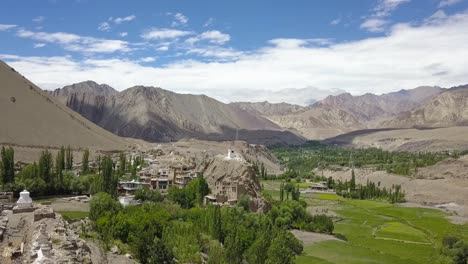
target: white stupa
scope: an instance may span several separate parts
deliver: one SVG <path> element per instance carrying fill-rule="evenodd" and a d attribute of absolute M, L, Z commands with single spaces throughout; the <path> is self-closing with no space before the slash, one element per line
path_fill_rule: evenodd
<path fill-rule="evenodd" d="M 26 190 L 22 190 L 24 191 L 20 192 L 20 197 L 17 202 L 17 205 L 19 209 L 24 208 L 28 208 L 32 207 L 32 200 L 30 197 L 30 193 Z"/>

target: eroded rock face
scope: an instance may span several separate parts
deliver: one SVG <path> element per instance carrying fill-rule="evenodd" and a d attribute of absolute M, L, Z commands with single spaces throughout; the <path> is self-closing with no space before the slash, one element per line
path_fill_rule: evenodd
<path fill-rule="evenodd" d="M 242 157 L 238 159 L 228 159 L 221 155 L 216 156 L 216 157 L 206 160 L 199 165 L 197 169 L 198 171 L 202 172 L 208 183 L 213 196 L 217 197 L 220 202 L 232 201 L 237 202 L 244 196 L 249 196 L 250 201 L 249 206 L 252 211 L 260 212 L 267 212 L 271 206 L 262 196 L 261 191 L 261 185 L 251 164 L 244 160 Z"/>

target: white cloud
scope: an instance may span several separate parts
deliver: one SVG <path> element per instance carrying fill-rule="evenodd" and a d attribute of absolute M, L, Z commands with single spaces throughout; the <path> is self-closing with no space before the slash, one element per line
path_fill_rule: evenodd
<path fill-rule="evenodd" d="M 174 20 L 171 24 L 172 27 L 180 26 L 183 26 L 187 24 L 188 22 L 188 18 L 184 15 L 181 13 L 176 13 L 174 16 L 175 22 Z M 170 12 L 169 14 L 171 14 Z"/>
<path fill-rule="evenodd" d="M 152 57 L 143 57 L 145 58 L 141 58 L 140 61 L 143 62 L 152 62 L 156 61 L 156 58 Z"/>
<path fill-rule="evenodd" d="M 389 15 L 402 4 L 412 1 L 410 0 L 381 0 L 378 4 L 374 9 L 374 16 L 379 17 L 385 17 Z"/>
<path fill-rule="evenodd" d="M 109 19 L 112 21 L 116 24 L 120 24 L 124 22 L 129 22 L 137 18 L 136 17 L 135 15 L 128 15 L 130 16 L 122 17 L 118 17 L 114 19 L 112 18 Z"/>
<path fill-rule="evenodd" d="M 156 50 L 161 51 L 168 51 L 169 50 L 169 46 L 165 45 L 163 46 L 161 46 L 156 49 Z"/>
<path fill-rule="evenodd" d="M 330 25 L 337 25 L 342 22 L 341 21 L 341 20 L 342 19 L 338 18 L 333 20 L 330 22 Z"/>
<path fill-rule="evenodd" d="M 14 28 L 18 27 L 16 25 L 8 24 L 0 24 L 0 31 L 4 31 Z"/>
<path fill-rule="evenodd" d="M 143 39 L 150 40 L 172 39 L 182 37 L 193 34 L 193 32 L 173 29 L 161 28 L 153 28 L 148 30 L 146 30 L 141 36 Z"/>
<path fill-rule="evenodd" d="M 208 27 L 212 25 L 213 25 L 213 24 L 215 21 L 215 19 L 211 17 L 203 24 L 203 27 Z"/>
<path fill-rule="evenodd" d="M 38 41 L 56 44 L 60 45 L 66 50 L 79 52 L 92 53 L 111 53 L 119 51 L 122 52 L 126 52 L 131 50 L 128 42 L 120 40 L 114 40 L 102 39 L 91 37 L 86 37 L 68 33 L 60 32 L 53 33 L 41 32 L 35 32 L 22 29 L 17 31 L 16 35 L 19 37 L 32 39 Z"/>
<path fill-rule="evenodd" d="M 120 38 L 121 37 L 125 37 L 128 36 L 128 33 L 126 32 L 123 32 L 119 33 Z"/>
<path fill-rule="evenodd" d="M 222 62 L 216 61 L 199 61 L 191 60 L 177 61 L 165 66 L 148 65 L 132 60 L 119 58 L 86 60 L 80 60 L 69 57 L 23 57 L 11 55 L 0 55 L 6 62 L 43 88 L 53 89 L 72 83 L 90 79 L 102 83 L 106 83 L 120 90 L 139 84 L 157 86 L 177 92 L 188 92 L 196 94 L 207 94 L 223 101 L 278 100 L 279 96 L 285 88 L 296 88 L 309 87 L 310 96 L 296 90 L 290 90 L 290 97 L 283 97 L 290 102 L 299 102 L 314 99 L 315 92 L 310 87 L 319 87 L 322 94 L 345 90 L 357 95 L 369 92 L 380 94 L 397 90 L 413 88 L 422 85 L 436 85 L 447 87 L 468 83 L 468 50 L 465 43 L 468 43 L 468 13 L 460 13 L 442 18 L 430 23 L 414 24 L 396 24 L 384 36 L 323 46 L 310 45 L 307 40 L 273 40 L 264 47 L 254 51 L 241 53 L 232 60 Z"/>
<path fill-rule="evenodd" d="M 103 22 L 99 24 L 98 29 L 98 30 L 103 31 L 108 31 L 110 30 L 110 26 L 108 22 Z"/>
<path fill-rule="evenodd" d="M 464 0 L 442 0 L 439 4 L 439 8 L 440 8 L 453 5 L 458 3 Z"/>
<path fill-rule="evenodd" d="M 385 27 L 387 24 L 389 22 L 383 19 L 374 18 L 370 18 L 370 19 L 365 20 L 360 26 L 361 29 L 364 29 L 370 32 L 383 32 L 385 29 Z"/>
<path fill-rule="evenodd" d="M 36 23 L 42 23 L 46 18 L 43 16 L 39 16 L 32 19 L 32 21 Z"/>
<path fill-rule="evenodd" d="M 209 43 L 221 45 L 229 41 L 230 39 L 230 35 L 221 32 L 216 30 L 212 30 L 210 31 L 206 31 L 194 37 L 187 39 L 186 42 L 190 44 L 193 44 L 200 41 L 205 40 L 209 42 Z"/>
<path fill-rule="evenodd" d="M 35 43 L 33 47 L 36 48 L 41 48 L 46 46 L 48 44 L 44 43 L 36 43 L 36 45 Z"/>
<path fill-rule="evenodd" d="M 376 6 L 372 10 L 372 14 L 368 17 L 365 20 L 360 26 L 360 28 L 374 33 L 386 31 L 386 27 L 389 23 L 388 19 L 386 19 L 389 15 L 401 5 L 405 3 L 412 1 L 410 0 L 380 0 Z"/>

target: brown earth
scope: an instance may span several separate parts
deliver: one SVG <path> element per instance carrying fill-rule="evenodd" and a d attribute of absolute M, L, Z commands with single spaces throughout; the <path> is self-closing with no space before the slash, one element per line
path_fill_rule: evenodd
<path fill-rule="evenodd" d="M 362 148 L 373 147 L 380 148 L 391 151 L 427 151 L 464 150 L 468 150 L 468 126 L 462 126 L 458 127 L 437 128 L 419 129 L 387 129 L 365 130 L 357 131 L 324 140 L 323 142 L 329 144 L 334 144 Z"/>
<path fill-rule="evenodd" d="M 70 145 L 74 148 L 83 148 L 85 147 L 96 150 L 111 150 L 128 149 L 132 142 L 126 139 L 117 136 L 95 125 L 60 103 L 18 73 L 3 62 L 0 62 L 0 124 L 2 124 L 0 131 L 0 144 L 12 144 L 16 146 L 32 148 L 58 147 L 62 145 Z"/>

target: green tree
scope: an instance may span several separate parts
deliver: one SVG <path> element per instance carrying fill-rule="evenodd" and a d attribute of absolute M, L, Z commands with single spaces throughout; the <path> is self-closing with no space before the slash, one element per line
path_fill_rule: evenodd
<path fill-rule="evenodd" d="M 52 173 L 53 163 L 52 155 L 50 151 L 49 150 L 45 150 L 43 151 L 42 151 L 39 159 L 38 168 L 38 174 L 40 178 L 44 180 L 44 181 L 47 185 L 47 188 L 48 192 L 52 192 L 55 184 L 54 178 Z"/>
<path fill-rule="evenodd" d="M 221 209 L 219 205 L 216 205 L 214 208 L 213 223 L 213 237 L 219 241 L 222 242 L 224 241 L 224 237 L 222 231 L 222 222 Z"/>
<path fill-rule="evenodd" d="M 350 191 L 353 191 L 351 192 L 355 191 L 356 188 L 355 175 L 354 169 L 352 169 L 351 172 L 352 175 L 350 183 Z"/>
<path fill-rule="evenodd" d="M 14 181 L 14 149 L 11 147 L 6 148 L 2 145 L 1 154 L 1 169 L 0 167 L 1 175 L 1 183 L 6 184 L 15 182 Z"/>
<path fill-rule="evenodd" d="M 116 190 L 118 182 L 118 178 L 116 176 L 114 172 L 114 164 L 112 160 L 109 156 L 105 156 L 102 160 L 102 174 L 101 172 L 102 180 L 102 185 L 101 190 L 112 195 L 112 196 L 116 196 Z"/>
<path fill-rule="evenodd" d="M 202 205 L 203 203 L 204 197 L 209 194 L 210 190 L 208 184 L 206 180 L 201 173 L 200 175 L 199 173 L 196 180 L 198 181 L 196 185 L 197 185 L 197 201 L 199 205 Z"/>
<path fill-rule="evenodd" d="M 55 171 L 57 179 L 56 186 L 57 184 L 57 189 L 63 190 L 63 171 L 65 168 L 65 148 L 62 146 L 60 150 L 58 151 L 56 156 Z"/>
<path fill-rule="evenodd" d="M 289 232 L 285 230 L 278 230 L 276 236 L 272 241 L 270 246 L 267 252 L 267 259 L 266 264 L 275 264 L 279 263 L 284 264 L 291 264 L 295 263 L 295 255 L 301 253 L 302 249 L 300 243 L 295 238 L 288 235 Z"/>
<path fill-rule="evenodd" d="M 82 156 L 82 162 L 81 175 L 85 175 L 89 174 L 89 150 L 87 149 L 85 149 Z"/>
<path fill-rule="evenodd" d="M 94 195 L 90 202 L 90 213 L 89 215 L 91 220 L 96 220 L 108 213 L 112 216 L 116 215 L 122 208 L 119 202 L 118 202 L 112 198 L 109 194 L 100 192 Z"/>
<path fill-rule="evenodd" d="M 73 166 L 73 152 L 69 144 L 65 152 L 65 166 L 66 170 L 72 170 Z"/>
<path fill-rule="evenodd" d="M 119 158 L 119 164 L 118 173 L 119 177 L 123 176 L 125 174 L 126 170 L 126 157 L 124 153 L 125 152 L 121 152 Z"/>

